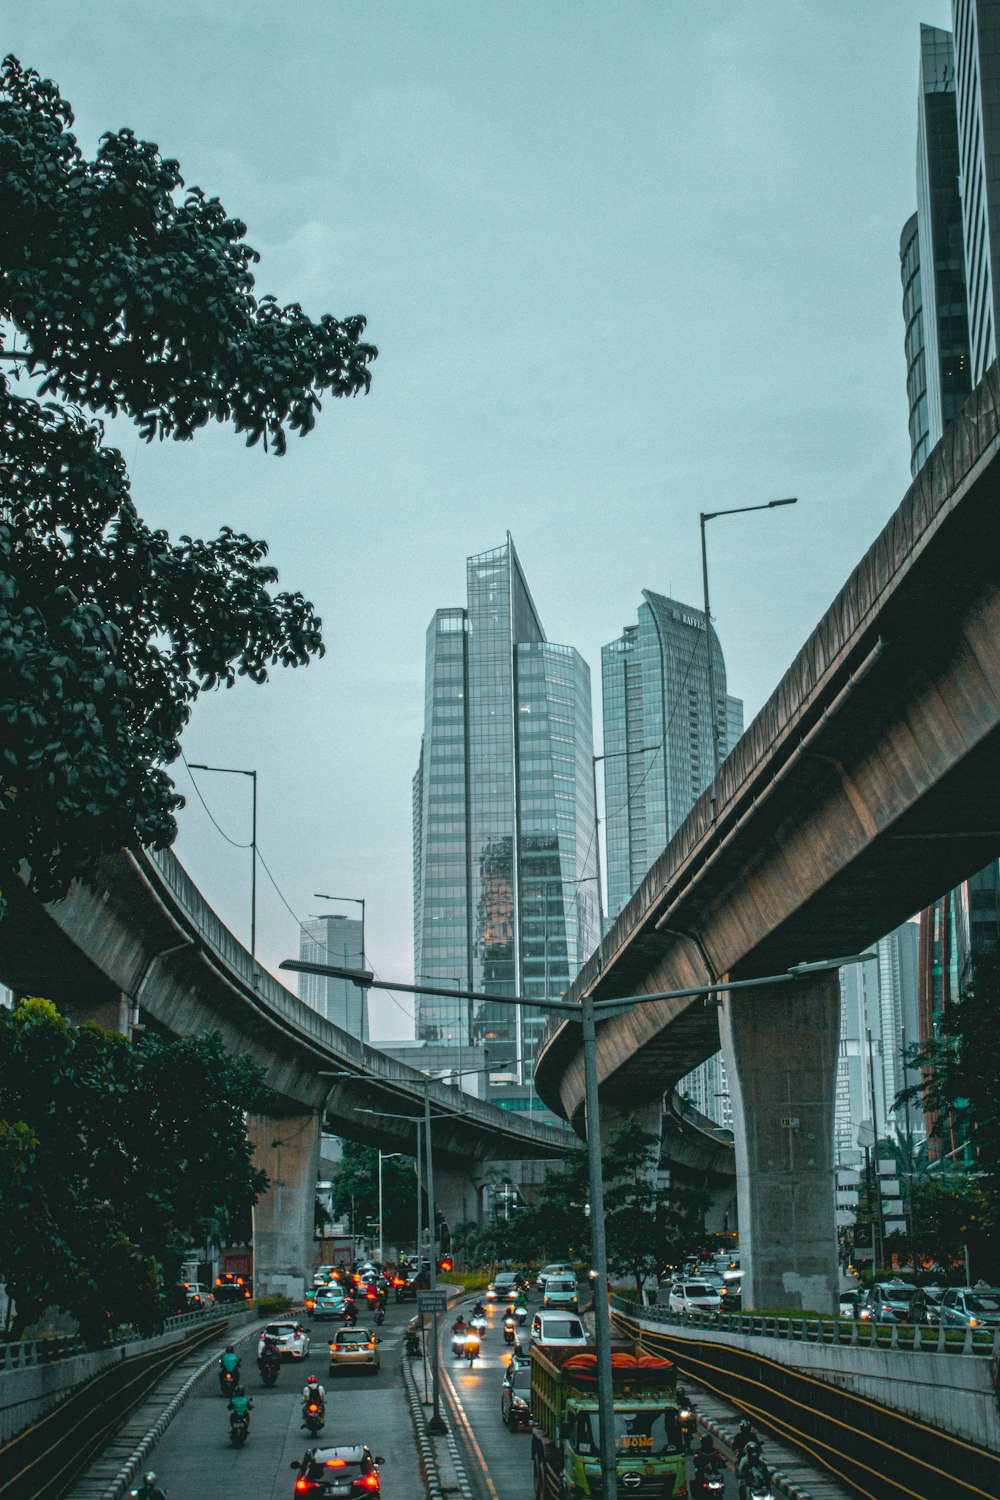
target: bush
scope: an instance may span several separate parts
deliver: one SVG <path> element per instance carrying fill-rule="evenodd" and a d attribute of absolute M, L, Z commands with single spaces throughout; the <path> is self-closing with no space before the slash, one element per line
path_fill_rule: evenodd
<path fill-rule="evenodd" d="M 292 1299 L 278 1295 L 256 1299 L 254 1304 L 257 1314 L 261 1316 L 278 1316 L 289 1312 L 293 1306 Z"/>

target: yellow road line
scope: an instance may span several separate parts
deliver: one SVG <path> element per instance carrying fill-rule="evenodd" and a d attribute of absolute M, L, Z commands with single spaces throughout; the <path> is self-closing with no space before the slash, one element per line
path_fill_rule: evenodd
<path fill-rule="evenodd" d="M 455 1419 L 463 1429 L 465 1436 L 473 1451 L 482 1471 L 482 1476 L 493 1500 L 501 1500 L 489 1475 L 487 1463 L 443 1359 L 439 1364 L 439 1371 L 444 1386 L 446 1399 L 451 1407 Z"/>

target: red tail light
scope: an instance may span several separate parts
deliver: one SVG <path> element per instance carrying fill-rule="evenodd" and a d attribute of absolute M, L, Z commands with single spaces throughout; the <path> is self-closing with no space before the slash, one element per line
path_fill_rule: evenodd
<path fill-rule="evenodd" d="M 296 1481 L 294 1487 L 297 1493 L 304 1493 L 309 1491 L 315 1487 L 314 1484 L 304 1477 L 299 1477 Z"/>
<path fill-rule="evenodd" d="M 310 1403 L 309 1410 L 310 1413 L 316 1413 L 320 1410 L 318 1404 L 314 1403 Z"/>

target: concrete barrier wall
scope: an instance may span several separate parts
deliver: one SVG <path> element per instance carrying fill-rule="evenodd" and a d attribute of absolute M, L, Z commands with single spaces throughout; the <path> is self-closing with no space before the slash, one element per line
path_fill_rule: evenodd
<path fill-rule="evenodd" d="M 694 1327 L 685 1320 L 646 1316 L 633 1304 L 615 1300 L 622 1313 L 651 1333 L 665 1333 L 682 1341 L 686 1335 L 701 1342 L 721 1344 L 751 1352 L 858 1396 L 886 1405 L 959 1438 L 1000 1452 L 1000 1400 L 994 1388 L 991 1357 L 928 1348 L 895 1350 L 848 1344 L 839 1345 L 744 1334 L 703 1326 Z"/>
<path fill-rule="evenodd" d="M 185 1320 L 184 1324 L 152 1338 L 114 1345 L 104 1350 L 76 1355 L 46 1363 L 0 1372 L 0 1446 L 8 1442 L 25 1427 L 36 1421 L 83 1383 L 109 1366 L 127 1357 L 155 1350 L 190 1337 L 194 1326 Z M 255 1315 L 252 1311 L 234 1314 L 225 1319 L 213 1320 L 212 1325 L 222 1331 L 239 1327 L 251 1320 Z"/>

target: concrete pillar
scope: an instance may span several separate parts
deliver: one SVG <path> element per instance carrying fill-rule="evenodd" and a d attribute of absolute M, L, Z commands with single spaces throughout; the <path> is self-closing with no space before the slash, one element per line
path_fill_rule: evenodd
<path fill-rule="evenodd" d="M 126 993 L 109 989 L 100 991 L 93 991 L 85 998 L 77 996 L 65 1006 L 65 1012 L 74 1025 L 79 1026 L 92 1021 L 105 1029 L 116 1031 L 127 1037 L 131 1035 L 131 1002 Z"/>
<path fill-rule="evenodd" d="M 253 1148 L 254 1165 L 267 1171 L 271 1186 L 255 1207 L 253 1222 L 255 1296 L 284 1295 L 300 1301 L 312 1280 L 314 1261 L 315 1200 L 319 1161 L 321 1116 L 313 1111 L 280 1117 L 249 1116 L 248 1132 Z"/>
<path fill-rule="evenodd" d="M 610 1105 L 602 1101 L 600 1112 L 600 1128 L 602 1152 L 602 1159 L 606 1156 L 609 1139 L 624 1122 L 632 1116 L 639 1128 L 660 1142 L 662 1138 L 662 1099 L 658 1097 L 651 1101 L 636 1104 L 635 1108 L 618 1105 Z"/>
<path fill-rule="evenodd" d="M 481 1190 L 468 1167 L 443 1164 L 436 1159 L 434 1165 L 434 1184 L 437 1211 L 447 1225 L 450 1232 L 454 1233 L 463 1224 L 470 1221 L 480 1225 L 482 1221 L 481 1203 L 482 1199 Z"/>
<path fill-rule="evenodd" d="M 834 1104 L 839 1035 L 839 980 L 834 970 L 771 987 L 726 994 L 720 1010 L 721 1040 L 733 1103 L 743 1307 L 747 1309 L 800 1308 L 828 1314 L 837 1310 L 839 1285 L 834 1200 Z"/>

